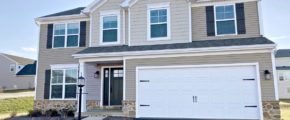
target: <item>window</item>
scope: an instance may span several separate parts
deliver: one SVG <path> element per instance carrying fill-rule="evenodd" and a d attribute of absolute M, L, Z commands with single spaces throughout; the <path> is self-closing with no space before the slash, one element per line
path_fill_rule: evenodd
<path fill-rule="evenodd" d="M 170 5 L 162 5 L 164 6 L 153 7 L 149 7 L 148 14 L 148 19 L 149 23 L 148 30 L 149 32 L 148 36 L 149 40 L 156 40 L 165 39 L 169 39 L 170 30 L 169 25 L 170 21 L 169 6 Z"/>
<path fill-rule="evenodd" d="M 74 47 L 78 47 L 79 45 L 79 34 L 80 24 L 78 23 L 69 23 L 67 24 L 54 24 L 54 27 L 53 48 L 59 48 Z"/>
<path fill-rule="evenodd" d="M 113 74 L 115 78 L 116 77 L 123 77 L 123 70 L 114 70 Z"/>
<path fill-rule="evenodd" d="M 120 13 L 116 11 L 117 12 L 109 12 L 101 13 L 101 29 L 100 38 L 101 44 L 114 44 L 119 43 L 119 35 L 120 27 L 119 22 Z"/>
<path fill-rule="evenodd" d="M 78 77 L 77 69 L 59 69 L 57 70 L 52 70 L 51 85 L 51 99 L 76 99 L 77 83 L 77 75 Z"/>
<path fill-rule="evenodd" d="M 215 9 L 215 14 L 216 30 L 216 35 L 227 35 L 236 34 L 237 32 L 236 27 L 236 23 L 235 6 L 233 5 L 227 5 L 225 6 L 216 6 Z"/>
<path fill-rule="evenodd" d="M 15 71 L 16 65 L 14 64 L 10 64 L 10 70 L 11 72 Z"/>
<path fill-rule="evenodd" d="M 280 81 L 284 81 L 285 80 L 284 75 L 283 73 L 279 73 L 279 79 Z"/>

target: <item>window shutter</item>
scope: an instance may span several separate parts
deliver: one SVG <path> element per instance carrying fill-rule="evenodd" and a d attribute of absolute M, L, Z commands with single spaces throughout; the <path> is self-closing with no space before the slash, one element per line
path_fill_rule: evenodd
<path fill-rule="evenodd" d="M 44 99 L 49 99 L 50 97 L 50 86 L 51 74 L 51 70 L 46 70 L 45 73 L 45 79 L 44 94 Z"/>
<path fill-rule="evenodd" d="M 79 39 L 80 44 L 79 42 L 80 47 L 85 47 L 86 45 L 86 30 L 87 32 L 86 28 L 87 22 L 85 21 L 81 21 L 80 24 L 80 41 Z"/>
<path fill-rule="evenodd" d="M 236 6 L 237 24 L 238 34 L 246 34 L 245 18 L 244 7 L 244 3 L 237 3 Z"/>
<path fill-rule="evenodd" d="M 51 49 L 52 47 L 53 33 L 53 24 L 48 24 L 47 29 L 47 49 Z"/>
<path fill-rule="evenodd" d="M 206 15 L 207 29 L 207 35 L 210 36 L 215 36 L 215 26 L 214 11 L 214 6 L 207 6 L 206 9 Z"/>

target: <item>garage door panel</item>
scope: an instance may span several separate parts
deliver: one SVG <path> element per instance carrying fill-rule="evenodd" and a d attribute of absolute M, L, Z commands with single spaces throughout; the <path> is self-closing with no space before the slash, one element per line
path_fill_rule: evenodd
<path fill-rule="evenodd" d="M 139 104 L 145 104 L 151 106 L 143 107 L 138 107 L 138 117 L 150 117 L 173 118 L 216 118 L 223 119 L 227 118 L 244 119 L 258 119 L 259 117 L 257 85 L 255 66 L 238 66 L 236 67 L 210 67 L 196 68 L 192 67 L 174 68 L 140 69 L 138 73 L 138 93 L 137 98 Z M 140 80 L 144 80 L 149 82 L 140 82 Z"/>

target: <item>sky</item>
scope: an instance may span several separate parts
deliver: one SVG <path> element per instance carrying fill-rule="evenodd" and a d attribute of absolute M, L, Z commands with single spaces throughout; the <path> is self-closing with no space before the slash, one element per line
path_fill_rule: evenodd
<path fill-rule="evenodd" d="M 39 33 L 39 29 L 34 20 L 35 18 L 46 15 L 78 7 L 84 7 L 91 3 L 94 0 L 1 0 L 0 9 L 0 28 L 0 42 L 1 40 L 0 49 L 0 53 L 4 53 L 21 56 L 34 59 L 37 59 L 37 52 Z M 264 35 L 278 44 L 278 49 L 290 49 L 290 10 L 289 6 L 290 4 L 290 0 L 281 0 L 284 2 L 278 2 L 275 0 L 262 0 L 263 20 Z"/>

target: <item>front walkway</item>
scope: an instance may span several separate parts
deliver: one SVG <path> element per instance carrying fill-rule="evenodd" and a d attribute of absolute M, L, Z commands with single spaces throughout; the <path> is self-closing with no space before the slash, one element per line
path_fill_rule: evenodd
<path fill-rule="evenodd" d="M 34 92 L 35 91 L 30 91 L 28 92 L 11 93 L 0 93 L 0 99 L 7 99 L 12 98 L 27 97 L 33 97 L 35 95 Z"/>

